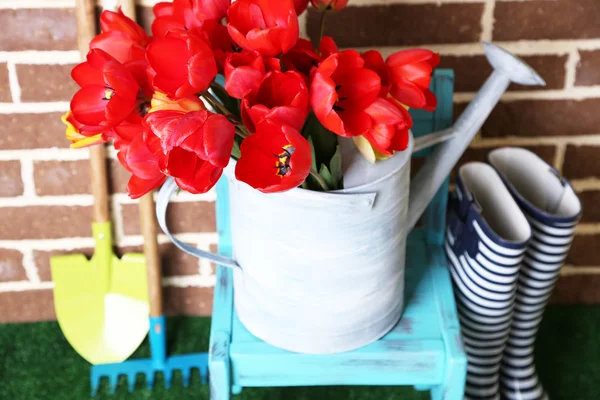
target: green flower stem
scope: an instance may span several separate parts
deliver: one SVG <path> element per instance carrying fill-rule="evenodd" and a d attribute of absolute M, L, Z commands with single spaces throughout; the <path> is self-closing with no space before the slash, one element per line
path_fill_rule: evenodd
<path fill-rule="evenodd" d="M 313 169 L 311 169 L 310 174 L 319 184 L 324 191 L 326 191 L 330 190 L 326 182 L 325 181 L 317 171 Z"/>
<path fill-rule="evenodd" d="M 228 116 L 232 115 L 229 110 L 228 110 L 221 104 L 219 100 L 214 97 L 209 91 L 205 91 L 202 95 L 211 105 L 221 113 L 226 116 Z"/>
<path fill-rule="evenodd" d="M 319 51 L 320 46 L 323 36 L 324 36 L 325 22 L 327 11 L 322 11 L 321 13 L 320 28 L 319 39 L 317 45 L 317 51 Z"/>

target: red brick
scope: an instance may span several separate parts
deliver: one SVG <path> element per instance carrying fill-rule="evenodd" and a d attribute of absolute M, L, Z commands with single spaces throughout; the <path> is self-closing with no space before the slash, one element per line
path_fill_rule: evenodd
<path fill-rule="evenodd" d="M 94 252 L 94 248 L 82 248 L 84 249 L 60 250 L 46 251 L 38 250 L 34 250 L 34 260 L 36 265 L 38 269 L 38 275 L 42 281 L 51 281 L 52 279 L 51 275 L 50 260 L 51 257 L 63 255 L 72 255 L 83 254 L 89 259 L 91 258 Z"/>
<path fill-rule="evenodd" d="M 451 175 L 451 181 L 455 180 L 458 168 L 468 162 L 487 162 L 487 154 L 494 149 L 503 146 L 496 146 L 498 147 L 480 148 L 468 148 L 463 155 L 457 164 Z M 551 165 L 553 165 L 556 152 L 556 146 L 541 146 L 520 146 L 537 154 L 538 156 Z"/>
<path fill-rule="evenodd" d="M 11 95 L 9 79 L 7 65 L 6 63 L 0 63 L 0 102 L 12 102 L 12 95 Z"/>
<path fill-rule="evenodd" d="M 596 110 L 600 110 L 600 98 L 580 100 L 529 100 L 502 102 L 497 105 L 483 126 L 482 131 L 482 137 L 507 137 L 511 136 L 528 137 L 575 135 L 597 134 L 600 129 L 600 113 Z M 459 116 L 468 104 L 456 104 L 454 116 Z"/>
<path fill-rule="evenodd" d="M 567 264 L 578 266 L 596 266 L 600 265 L 600 235 L 577 235 L 574 239 L 573 243 L 566 261 Z"/>
<path fill-rule="evenodd" d="M 21 165 L 19 161 L 0 161 L 0 197 L 11 197 L 23 194 L 23 184 L 21 176 Z"/>
<path fill-rule="evenodd" d="M 492 69 L 485 56 L 441 56 L 440 68 L 449 68 L 454 70 L 455 74 L 455 92 L 474 92 L 478 91 L 488 77 L 490 76 Z M 540 55 L 528 56 L 521 57 L 524 61 L 537 71 L 548 84 L 544 87 L 537 86 L 533 87 L 514 84 L 509 87 L 509 90 L 537 90 L 560 89 L 564 88 L 565 84 L 565 64 L 568 56 Z"/>
<path fill-rule="evenodd" d="M 481 32 L 481 17 L 483 10 L 483 4 L 454 4 L 440 5 L 430 4 L 422 5 L 393 4 L 380 6 L 362 7 L 354 7 L 350 6 L 338 13 L 329 13 L 324 34 L 334 37 L 340 47 L 415 45 L 437 43 L 467 43 L 480 41 Z M 320 13 L 313 9 L 309 9 L 307 20 L 307 32 L 311 38 L 317 38 L 320 24 Z"/>
<path fill-rule="evenodd" d="M 109 179 L 109 190 L 113 193 L 127 193 L 127 185 L 131 175 L 118 160 L 110 160 L 108 167 Z"/>
<path fill-rule="evenodd" d="M 575 86 L 596 85 L 600 85 L 600 50 L 594 51 L 580 51 L 580 61 L 577 67 Z"/>
<path fill-rule="evenodd" d="M 600 287 L 600 274 L 582 274 L 580 275 L 571 275 L 561 276 L 557 283 L 550 301 L 553 304 L 600 304 L 600 290 L 597 289 Z"/>
<path fill-rule="evenodd" d="M 69 147 L 70 142 L 65 137 L 65 125 L 60 121 L 61 113 L 44 113 L 40 114 L 0 114 L 0 150 L 25 149 L 58 147 L 62 148 Z"/>
<path fill-rule="evenodd" d="M 56 320 L 56 315 L 54 310 L 53 293 L 51 289 L 43 289 L 41 290 L 13 291 L 11 292 L 0 292 L 0 323 L 17 323 Z"/>
<path fill-rule="evenodd" d="M 90 193 L 90 188 L 89 160 L 77 160 L 75 161 L 38 161 L 34 162 L 34 180 L 36 193 L 41 196 L 52 195 L 58 195 L 81 194 Z"/>
<path fill-rule="evenodd" d="M 90 223 L 92 214 L 91 207 L 75 206 L 27 206 L 25 207 L 0 207 L 0 240 L 45 239 L 72 237 L 89 237 L 91 233 Z"/>
<path fill-rule="evenodd" d="M 72 50 L 77 49 L 77 25 L 74 9 L 45 8 L 43 9 L 0 9 L 0 22 L 3 32 L 0 36 L 0 50 L 5 51 L 36 50 Z"/>
<path fill-rule="evenodd" d="M 0 282 L 19 281 L 28 280 L 22 264 L 23 260 L 23 254 L 17 250 L 0 248 Z"/>
<path fill-rule="evenodd" d="M 207 316 L 212 315 L 213 295 L 213 288 L 186 287 L 182 288 L 178 287 L 163 287 L 163 293 L 165 308 L 165 313 L 169 315 Z"/>
<path fill-rule="evenodd" d="M 65 101 L 69 101 L 79 88 L 70 75 L 71 71 L 75 65 L 32 65 L 22 64 L 16 66 L 17 73 L 19 84 L 21 88 L 21 100 L 25 102 Z"/>
<path fill-rule="evenodd" d="M 499 41 L 519 40 L 560 39 L 584 39 L 600 37 L 600 3 L 596 0 L 558 0 L 552 1 L 538 0 L 530 1 L 496 1 L 494 16 L 495 21 L 493 35 L 494 40 Z"/>
<path fill-rule="evenodd" d="M 582 179 L 600 176 L 600 164 L 599 160 L 600 156 L 600 146 L 584 146 L 568 145 L 566 149 L 565 158 L 562 171 L 563 175 L 570 179 Z"/>
<path fill-rule="evenodd" d="M 600 222 L 600 190 L 588 190 L 590 191 L 585 191 L 578 194 L 583 206 L 582 222 Z"/>
<path fill-rule="evenodd" d="M 167 216 L 167 223 L 172 233 L 181 233 L 188 232 L 192 233 L 203 232 L 215 232 L 216 228 L 215 211 L 213 202 L 182 202 L 178 203 L 171 203 L 168 209 Z M 140 234 L 139 212 L 137 204 L 126 204 L 122 206 L 124 233 L 128 235 Z"/>

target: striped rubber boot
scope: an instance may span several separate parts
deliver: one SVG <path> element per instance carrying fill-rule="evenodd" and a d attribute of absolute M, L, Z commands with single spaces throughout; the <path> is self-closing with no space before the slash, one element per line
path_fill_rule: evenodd
<path fill-rule="evenodd" d="M 449 208 L 449 216 L 445 247 L 451 273 L 463 339 L 468 359 L 468 367 L 465 399 L 499 399 L 499 368 L 511 325 L 518 274 L 531 232 L 527 220 L 493 168 L 483 163 L 469 163 L 459 168 L 456 186 Z"/>
<path fill-rule="evenodd" d="M 527 248 L 517 286 L 515 309 L 509 337 L 502 361 L 501 372 L 501 392 L 503 398 L 514 400 L 538 400 L 549 399 L 537 376 L 534 364 L 534 342 L 544 311 L 572 242 L 576 225 L 581 213 L 581 204 L 570 184 L 564 178 L 560 178 L 557 172 L 535 154 L 520 148 L 502 148 L 489 153 L 489 161 L 499 174 L 530 223 L 532 230 L 532 239 Z"/>

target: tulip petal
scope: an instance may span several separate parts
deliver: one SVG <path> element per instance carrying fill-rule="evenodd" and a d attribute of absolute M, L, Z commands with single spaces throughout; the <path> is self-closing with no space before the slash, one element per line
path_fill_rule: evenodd
<path fill-rule="evenodd" d="M 108 101 L 104 100 L 106 91 L 106 87 L 99 85 L 90 85 L 82 88 L 73 96 L 70 107 L 76 120 L 85 125 L 100 125 L 105 119 L 105 109 Z"/>
<path fill-rule="evenodd" d="M 163 184 L 166 179 L 165 175 L 158 176 L 154 179 L 146 180 L 140 178 L 134 175 L 133 174 L 128 183 L 127 187 L 127 191 L 130 198 L 135 199 L 139 198 L 157 188 Z"/>

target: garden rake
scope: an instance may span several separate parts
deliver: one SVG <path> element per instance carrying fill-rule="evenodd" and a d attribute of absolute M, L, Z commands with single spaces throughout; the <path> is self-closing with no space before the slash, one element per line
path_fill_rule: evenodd
<path fill-rule="evenodd" d="M 97 365 L 92 366 L 91 376 L 92 396 L 97 392 L 102 377 L 108 377 L 110 392 L 113 393 L 116 389 L 119 376 L 123 375 L 127 378 L 129 391 L 134 391 L 136 377 L 139 373 L 145 375 L 148 388 L 152 388 L 154 384 L 155 372 L 163 372 L 165 387 L 169 389 L 173 375 L 173 371 L 181 370 L 184 388 L 189 385 L 192 369 L 197 368 L 204 384 L 207 380 L 208 370 L 208 353 L 199 353 L 166 357 L 166 322 L 162 307 L 162 297 L 160 261 L 158 250 L 156 218 L 154 214 L 154 202 L 152 196 L 148 195 L 141 198 L 140 205 L 142 228 L 144 239 L 144 251 L 146 259 L 150 305 L 150 325 L 149 338 L 152 357 L 148 359 L 129 360 L 121 363 Z"/>

